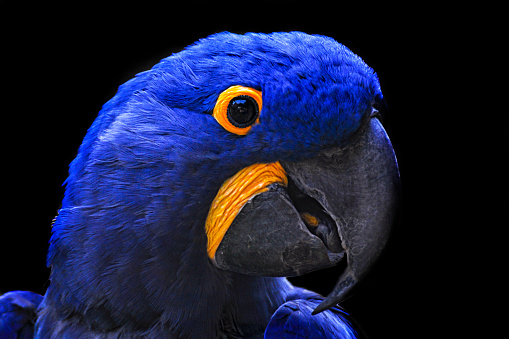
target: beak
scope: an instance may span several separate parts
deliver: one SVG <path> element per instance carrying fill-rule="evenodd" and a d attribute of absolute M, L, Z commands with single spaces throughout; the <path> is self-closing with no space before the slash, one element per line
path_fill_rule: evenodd
<path fill-rule="evenodd" d="M 356 284 L 365 276 L 379 256 L 386 243 L 395 218 L 399 194 L 399 173 L 396 158 L 390 141 L 379 120 L 374 117 L 356 133 L 348 147 L 326 149 L 313 158 L 298 162 L 285 162 L 281 164 L 286 174 L 286 180 L 274 180 L 244 203 L 221 238 L 211 259 L 218 268 L 245 274 L 268 276 L 293 276 L 335 265 L 346 256 L 348 266 L 340 276 L 334 289 L 315 310 L 313 314 L 323 311 L 342 301 Z"/>

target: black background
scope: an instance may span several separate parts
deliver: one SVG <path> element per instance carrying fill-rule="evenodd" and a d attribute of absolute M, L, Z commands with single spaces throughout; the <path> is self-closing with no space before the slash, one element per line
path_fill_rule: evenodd
<path fill-rule="evenodd" d="M 458 77 L 466 70 L 464 55 L 476 26 L 475 22 L 450 22 L 450 13 L 420 8 L 346 8 L 336 3 L 261 2 L 245 6 L 221 4 L 195 5 L 190 8 L 144 4 L 124 4 L 122 9 L 100 7 L 88 8 L 83 5 L 2 7 L 3 25 L 2 78 L 2 171 L 3 185 L 0 291 L 30 290 L 42 293 L 47 288 L 49 271 L 44 265 L 51 222 L 60 205 L 68 164 L 72 161 L 87 130 L 103 104 L 115 94 L 118 86 L 163 58 L 210 34 L 226 30 L 238 33 L 300 30 L 309 33 L 331 36 L 360 56 L 377 72 L 389 109 L 384 121 L 399 160 L 403 192 L 400 217 L 386 252 L 370 276 L 343 305 L 371 338 L 417 337 L 458 332 L 459 326 L 454 321 L 478 296 L 465 286 L 470 280 L 478 280 L 484 260 L 476 249 L 482 240 L 468 239 L 471 206 L 467 198 L 479 184 L 471 180 L 470 164 L 480 160 L 496 169 L 501 166 L 472 141 L 475 132 L 464 126 L 466 110 L 478 92 L 464 84 L 466 79 Z M 325 294 L 333 287 L 337 273 L 332 269 L 297 278 L 293 282 Z"/>

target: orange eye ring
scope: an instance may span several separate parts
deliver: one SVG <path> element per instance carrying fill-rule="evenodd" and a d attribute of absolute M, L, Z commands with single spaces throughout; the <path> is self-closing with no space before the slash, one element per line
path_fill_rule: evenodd
<path fill-rule="evenodd" d="M 254 89 L 237 85 L 230 87 L 221 93 L 218 98 L 212 114 L 218 123 L 229 132 L 239 135 L 243 135 L 247 134 L 253 125 L 259 122 L 259 117 L 262 107 L 262 93 Z"/>

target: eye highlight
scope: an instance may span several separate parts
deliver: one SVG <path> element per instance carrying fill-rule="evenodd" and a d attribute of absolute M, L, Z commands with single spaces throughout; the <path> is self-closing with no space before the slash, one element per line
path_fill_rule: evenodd
<path fill-rule="evenodd" d="M 251 128 L 255 123 L 259 123 L 259 118 L 262 107 L 262 93 L 252 88 L 240 86 L 232 86 L 221 93 L 218 98 L 212 114 L 219 124 L 228 131 L 240 135 L 244 135 L 248 133 Z"/>

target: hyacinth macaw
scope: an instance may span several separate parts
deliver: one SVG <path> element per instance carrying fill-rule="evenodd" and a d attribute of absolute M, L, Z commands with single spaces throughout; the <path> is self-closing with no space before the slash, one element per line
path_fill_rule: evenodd
<path fill-rule="evenodd" d="M 44 296 L 22 291 L 9 292 L 0 297 L 0 337 L 6 338 L 354 338 L 358 336 L 346 313 L 337 305 L 368 272 L 386 243 L 398 199 L 399 175 L 395 155 L 376 108 L 384 102 L 377 76 L 358 56 L 331 38 L 298 32 L 238 35 L 226 32 L 210 36 L 169 57 L 119 87 L 117 94 L 105 104 L 87 133 L 74 161 L 70 164 L 64 199 L 52 228 L 47 264 L 51 269 L 50 284 Z M 291 285 L 286 278 L 337 264 L 341 259 L 348 262 L 333 291 L 326 297 Z"/>

